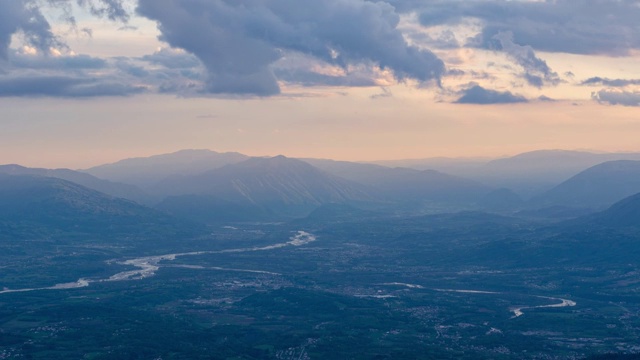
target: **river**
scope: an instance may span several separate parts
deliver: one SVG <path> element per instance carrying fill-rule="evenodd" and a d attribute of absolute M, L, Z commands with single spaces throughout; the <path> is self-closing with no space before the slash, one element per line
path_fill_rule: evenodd
<path fill-rule="evenodd" d="M 88 279 L 82 278 L 74 282 L 66 283 L 62 283 L 47 287 L 14 289 L 6 289 L 0 290 L 0 294 L 36 291 L 45 290 L 65 290 L 86 287 L 93 283 L 119 281 L 138 280 L 154 276 L 161 267 L 166 266 L 165 262 L 173 261 L 179 257 L 194 256 L 208 254 L 235 253 L 258 251 L 267 251 L 291 246 L 296 247 L 304 245 L 316 241 L 316 236 L 310 233 L 303 231 L 298 231 L 295 235 L 289 238 L 289 241 L 261 247 L 254 247 L 229 249 L 214 251 L 205 251 L 178 253 L 150 256 L 131 259 L 115 262 L 119 264 L 134 267 L 134 269 L 117 273 L 105 279 Z M 238 269 L 215 267 L 207 267 L 209 268 L 191 266 L 190 268 L 206 269 L 255 273 L 275 275 L 281 275 L 273 272 L 258 270 Z M 181 267 L 186 267 L 189 265 L 185 265 Z"/>

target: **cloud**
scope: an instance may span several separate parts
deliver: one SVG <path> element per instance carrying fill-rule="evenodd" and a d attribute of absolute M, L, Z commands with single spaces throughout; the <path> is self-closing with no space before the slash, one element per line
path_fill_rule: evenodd
<path fill-rule="evenodd" d="M 581 82 L 581 85 L 598 85 L 612 87 L 625 87 L 631 85 L 640 85 L 640 79 L 613 79 L 597 77 L 592 77 Z"/>
<path fill-rule="evenodd" d="M 391 91 L 387 88 L 386 87 L 382 87 L 380 88 L 382 92 L 377 94 L 371 95 L 370 98 L 376 100 L 374 99 L 388 98 L 393 97 L 393 95 Z"/>
<path fill-rule="evenodd" d="M 452 49 L 459 48 L 461 45 L 454 32 L 448 29 L 442 31 L 436 34 L 429 34 L 422 31 L 415 31 L 415 29 L 405 29 L 405 36 L 409 38 L 412 43 L 421 44 L 421 45 L 440 49 Z"/>
<path fill-rule="evenodd" d="M 27 75 L 18 77 L 10 76 L 0 77 L 0 97 L 17 97 L 21 96 L 34 97 L 40 97 L 44 96 L 55 97 L 87 97 L 110 96 L 125 96 L 145 91 L 144 87 L 138 87 L 115 81 L 109 81 L 101 79 L 97 79 L 63 76 L 54 76 Z"/>
<path fill-rule="evenodd" d="M 203 65 L 197 57 L 187 52 L 173 49 L 162 48 L 152 54 L 146 55 L 140 58 L 142 60 L 155 65 L 159 65 L 171 69 L 184 69 L 197 68 Z"/>
<path fill-rule="evenodd" d="M 87 55 L 78 55 L 70 56 L 66 55 L 62 56 L 43 56 L 31 55 L 15 52 L 10 55 L 10 62 L 12 66 L 18 68 L 41 69 L 81 70 L 82 69 L 101 69 L 107 67 L 107 61 L 103 59 L 89 56 Z"/>
<path fill-rule="evenodd" d="M 346 69 L 336 65 L 331 65 L 316 58 L 311 56 L 306 56 L 296 52 L 287 52 L 276 62 L 271 67 L 278 80 L 292 84 L 296 84 L 309 87 L 318 86 L 351 87 L 359 87 L 378 86 L 386 84 L 390 81 L 389 76 L 375 70 L 374 66 L 361 65 L 357 66 L 348 66 Z"/>
<path fill-rule="evenodd" d="M 474 85 L 469 88 L 462 91 L 462 96 L 454 103 L 465 104 L 501 104 L 522 103 L 527 102 L 527 99 L 522 96 L 515 94 L 515 95 L 508 91 L 502 92 L 494 90 L 486 89 L 478 85 Z"/>
<path fill-rule="evenodd" d="M 498 49 L 503 51 L 512 59 L 524 69 L 524 79 L 531 85 L 539 88 L 546 84 L 557 85 L 560 81 L 557 73 L 552 71 L 545 61 L 537 57 L 534 50 L 531 46 L 522 46 L 513 42 L 513 34 L 510 31 L 506 32 L 500 32 L 492 37 L 497 42 Z"/>
<path fill-rule="evenodd" d="M 170 0 L 139 0 L 137 13 L 158 22 L 162 40 L 168 42 L 172 47 L 184 49 L 198 57 L 208 70 L 207 91 L 214 93 L 235 93 L 267 96 L 280 93 L 278 80 L 271 67 L 286 52 L 298 52 L 343 68 L 359 64 L 374 64 L 381 68 L 390 70 L 398 80 L 413 79 L 423 82 L 434 80 L 438 81 L 445 70 L 443 62 L 432 52 L 408 45 L 398 27 L 399 16 L 389 3 L 360 0 L 291 1 L 283 0 L 194 0 L 190 1 Z"/>
<path fill-rule="evenodd" d="M 455 77 L 460 77 L 466 75 L 466 73 L 465 71 L 460 69 L 451 68 L 447 70 L 446 75 L 446 76 Z"/>
<path fill-rule="evenodd" d="M 471 1 L 449 0 L 418 1 L 414 0 L 387 0 L 403 12 L 418 12 L 420 23 L 424 26 L 449 25 L 460 24 L 469 18 L 481 20 L 482 32 L 470 41 L 468 45 L 491 49 L 497 34 L 511 31 L 514 43 L 530 46 L 538 51 L 557 52 L 580 54 L 602 54 L 612 56 L 628 55 L 634 49 L 640 49 L 640 29 L 637 25 L 640 14 L 639 0 L 566 0 L 544 1 L 515 1 L 487 0 Z"/>
<path fill-rule="evenodd" d="M 9 48 L 13 34 L 22 33 L 25 43 L 45 54 L 49 53 L 51 49 L 66 49 L 67 47 L 64 41 L 54 34 L 48 21 L 41 10 L 42 6 L 48 6 L 61 9 L 63 14 L 62 19 L 73 27 L 76 27 L 76 20 L 73 14 L 71 5 L 74 1 L 79 5 L 89 10 L 94 15 L 116 21 L 128 22 L 130 16 L 123 5 L 123 0 L 0 0 L 0 58 L 6 60 L 9 55 Z M 90 34 L 92 30 L 84 28 L 83 32 Z"/>
<path fill-rule="evenodd" d="M 26 43 L 43 52 L 48 52 L 50 48 L 62 46 L 61 41 L 54 35 L 48 22 L 34 1 L 24 0 L 2 0 L 0 3 L 0 58 L 7 60 L 9 55 L 9 47 L 13 34 L 19 31 L 23 34 Z"/>
<path fill-rule="evenodd" d="M 621 91 L 617 90 L 609 89 L 604 89 L 597 92 L 592 93 L 592 98 L 597 101 L 601 103 L 607 103 L 612 105 L 635 106 L 640 106 L 640 92 Z"/>
<path fill-rule="evenodd" d="M 87 9 L 95 16 L 107 18 L 113 21 L 127 22 L 130 17 L 129 13 L 124 9 L 123 0 L 76 0 L 77 4 Z M 60 2 L 64 2 L 66 0 L 57 0 Z"/>
<path fill-rule="evenodd" d="M 555 102 L 556 100 L 547 96 L 543 95 L 541 95 L 538 97 L 538 101 L 545 102 Z"/>
<path fill-rule="evenodd" d="M 377 84 L 373 78 L 364 74 L 350 73 L 343 75 L 330 75 L 307 70 L 292 70 L 280 68 L 274 70 L 274 74 L 277 76 L 278 80 L 310 87 L 315 86 L 338 86 L 342 87 L 346 86 L 351 87 L 376 86 Z"/>

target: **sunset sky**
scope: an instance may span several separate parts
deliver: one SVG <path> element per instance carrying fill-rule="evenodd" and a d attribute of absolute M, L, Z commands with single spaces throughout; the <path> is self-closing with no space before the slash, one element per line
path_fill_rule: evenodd
<path fill-rule="evenodd" d="M 640 0 L 471 1 L 431 0 L 0 0 L 0 163 L 17 163 L 28 166 L 82 168 L 130 157 L 165 153 L 187 148 L 242 152 L 249 155 L 278 155 L 356 160 L 377 160 L 436 157 L 495 157 L 538 149 L 573 149 L 599 151 L 640 151 Z"/>

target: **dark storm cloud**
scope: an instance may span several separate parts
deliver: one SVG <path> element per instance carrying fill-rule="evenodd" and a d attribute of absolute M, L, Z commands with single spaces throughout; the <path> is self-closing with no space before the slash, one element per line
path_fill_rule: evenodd
<path fill-rule="evenodd" d="M 592 98 L 597 101 L 601 103 L 607 103 L 612 105 L 635 106 L 640 106 L 640 92 L 621 91 L 608 89 L 604 89 L 599 91 L 592 94 Z"/>
<path fill-rule="evenodd" d="M 408 45 L 397 27 L 400 17 L 388 3 L 357 0 L 293 1 L 277 0 L 140 0 L 137 11 L 144 16 L 157 21 L 162 34 L 161 39 L 178 48 L 182 48 L 197 56 L 208 70 L 207 90 L 213 93 L 241 93 L 272 96 L 280 91 L 275 74 L 271 71 L 271 65 L 282 57 L 285 51 L 299 52 L 345 68 L 351 64 L 374 63 L 380 67 L 392 70 L 397 79 L 415 79 L 421 81 L 439 80 L 444 71 L 444 63 L 431 52 Z"/>
<path fill-rule="evenodd" d="M 96 79 L 62 76 L 25 75 L 18 77 L 8 76 L 0 77 L 0 97 L 40 97 L 44 96 L 53 97 L 86 97 L 109 96 L 125 96 L 137 93 L 143 92 L 144 88 L 133 86 L 123 83 L 101 79 Z"/>
<path fill-rule="evenodd" d="M 522 96 L 514 94 L 508 91 L 502 92 L 494 90 L 486 89 L 478 85 L 474 85 L 469 88 L 462 91 L 462 96 L 454 103 L 465 104 L 501 104 L 522 103 L 527 102 L 527 99 Z"/>
<path fill-rule="evenodd" d="M 612 87 L 623 87 L 631 85 L 640 85 L 640 79 L 613 79 L 597 77 L 592 77 L 581 82 L 581 85 L 598 85 Z"/>
<path fill-rule="evenodd" d="M 634 49 L 640 49 L 640 29 L 637 25 L 640 14 L 640 0 L 566 0 L 544 1 L 507 1 L 489 0 L 471 1 L 449 0 L 416 1 L 412 0 L 387 0 L 403 12 L 417 11 L 420 23 L 425 26 L 461 24 L 465 18 L 473 18 L 481 20 L 482 32 L 468 43 L 471 45 L 491 49 L 495 47 L 495 36 L 503 32 L 512 32 L 513 42 L 525 46 L 530 46 L 539 51 L 575 53 L 576 54 L 602 54 L 614 56 L 625 55 Z"/>

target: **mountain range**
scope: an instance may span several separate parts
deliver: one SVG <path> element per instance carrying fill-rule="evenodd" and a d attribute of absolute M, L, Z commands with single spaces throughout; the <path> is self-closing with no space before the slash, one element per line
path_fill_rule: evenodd
<path fill-rule="evenodd" d="M 474 181 L 432 170 L 418 170 L 407 168 L 391 168 L 373 164 L 366 164 L 341 161 L 310 159 L 303 160 L 329 173 L 367 186 L 378 195 L 392 201 L 425 201 L 468 204 L 476 201 L 483 195 L 489 192 L 491 188 L 480 183 Z"/>
<path fill-rule="evenodd" d="M 116 197 L 123 198 L 142 203 L 149 203 L 151 200 L 150 196 L 134 185 L 115 182 L 98 178 L 89 174 L 68 169 L 55 169 L 29 168 L 14 164 L 0 165 L 0 174 L 11 175 L 32 175 L 36 176 L 56 178 L 69 181 L 100 192 Z"/>
<path fill-rule="evenodd" d="M 624 198 L 640 192 L 640 161 L 622 160 L 618 161 L 609 161 L 594 166 L 579 173 L 544 193 L 530 200 L 530 206 L 541 207 L 559 205 L 581 208 L 603 209 Z"/>
<path fill-rule="evenodd" d="M 295 215 L 301 212 L 306 213 L 323 204 L 330 203 L 372 202 L 375 198 L 367 192 L 363 185 L 337 177 L 320 170 L 305 162 L 280 156 L 270 158 L 251 158 L 240 163 L 228 165 L 193 176 L 174 176 L 166 179 L 153 188 L 154 193 L 173 196 L 188 195 L 209 195 L 222 200 L 246 206 L 250 206 L 270 212 Z"/>
<path fill-rule="evenodd" d="M 125 236 L 131 239 L 148 235 L 166 236 L 182 232 L 189 233 L 188 226 L 161 212 L 128 200 L 107 195 L 72 182 L 57 178 L 31 175 L 14 175 L 0 174 L 0 237 L 13 237 L 36 236 L 44 234 L 48 237 L 59 234 L 68 236 L 74 234 L 89 234 L 93 237 L 111 237 Z"/>
<path fill-rule="evenodd" d="M 246 160 L 249 156 L 234 152 L 221 153 L 209 150 L 182 150 L 177 152 L 152 156 L 126 159 L 113 163 L 93 167 L 82 171 L 100 178 L 118 182 L 136 185 L 144 188 L 155 184 L 171 176 L 184 175 L 194 175 Z"/>
<path fill-rule="evenodd" d="M 206 222 L 264 220 L 307 216 L 315 209 L 328 204 L 343 204 L 362 209 L 392 212 L 423 213 L 468 210 L 482 210 L 507 214 L 517 213 L 527 217 L 554 219 L 568 218 L 607 208 L 617 201 L 640 191 L 640 161 L 630 160 L 607 161 L 586 169 L 581 168 L 597 160 L 627 156 L 632 158 L 639 154 L 599 154 L 565 151 L 539 151 L 488 162 L 478 168 L 496 178 L 510 179 L 514 188 L 496 187 L 496 181 L 481 181 L 436 171 L 397 167 L 393 168 L 374 164 L 318 159 L 296 159 L 284 157 L 250 157 L 237 153 L 222 153 L 206 150 L 184 150 L 175 153 L 125 160 L 88 169 L 84 172 L 65 169 L 40 169 L 11 165 L 0 165 L 0 174 L 35 176 L 62 179 L 117 198 L 127 199 L 150 206 L 174 216 Z M 546 185 L 549 189 L 526 201 L 516 189 L 526 188 L 534 181 L 567 175 L 576 170 L 566 180 Z M 538 180 L 528 174 L 540 172 Z"/>
<path fill-rule="evenodd" d="M 507 157 L 494 159 L 472 158 L 434 158 L 376 162 L 377 164 L 389 166 L 399 166 L 422 170 L 429 169 L 436 170 L 477 181 L 494 188 L 509 188 L 525 199 L 536 196 L 582 171 L 604 162 L 622 160 L 640 160 L 640 153 L 597 153 L 585 151 L 555 150 L 538 150 Z"/>

